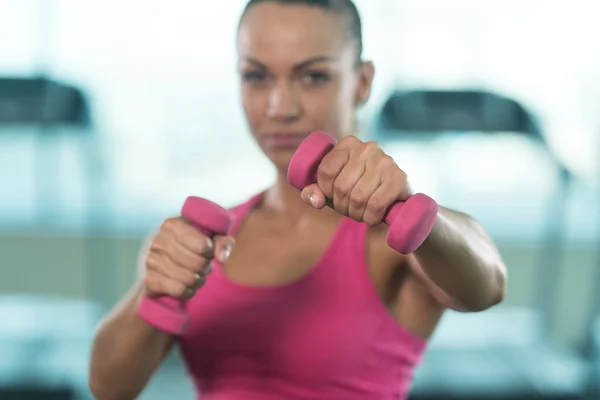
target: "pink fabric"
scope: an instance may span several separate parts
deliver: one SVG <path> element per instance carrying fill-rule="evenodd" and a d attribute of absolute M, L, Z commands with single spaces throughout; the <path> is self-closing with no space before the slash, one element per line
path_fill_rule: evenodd
<path fill-rule="evenodd" d="M 310 272 L 298 281 L 280 286 L 254 287 L 233 282 L 225 276 L 220 266 L 216 265 L 206 284 L 186 306 L 192 317 L 189 329 L 179 342 L 190 374 L 198 390 L 198 400 L 274 400 L 307 399 L 330 400 L 403 399 L 407 396 L 415 366 L 419 363 L 426 348 L 427 341 L 407 331 L 388 312 L 376 292 L 369 278 L 365 255 L 366 225 L 344 218 L 328 248 Z M 261 197 L 257 196 L 234 210 L 238 219 L 232 230 L 233 235 L 242 220 Z"/>

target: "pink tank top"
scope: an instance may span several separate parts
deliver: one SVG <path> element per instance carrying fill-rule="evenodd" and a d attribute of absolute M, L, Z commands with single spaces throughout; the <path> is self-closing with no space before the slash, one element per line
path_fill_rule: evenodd
<path fill-rule="evenodd" d="M 414 369 L 419 364 L 426 347 L 427 341 L 407 331 L 389 314 L 369 278 L 365 254 L 367 226 L 345 217 L 340 225 L 329 246 L 312 270 L 300 280 L 279 286 L 257 287 L 240 284 L 228 279 L 217 264 L 205 285 L 186 305 L 193 318 L 190 327 L 179 343 L 190 374 L 202 400 L 279 400 L 302 399 L 329 400 L 406 399 Z M 261 198 L 259 194 L 235 209 L 237 221 L 231 233 L 234 235 L 242 220 Z"/>

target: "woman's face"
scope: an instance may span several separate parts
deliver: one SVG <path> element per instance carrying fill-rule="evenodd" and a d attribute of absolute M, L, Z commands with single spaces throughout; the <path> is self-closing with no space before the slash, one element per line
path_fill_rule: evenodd
<path fill-rule="evenodd" d="M 346 23 L 341 15 L 320 8 L 300 5 L 282 5 L 275 2 L 267 2 L 253 6 L 241 22 L 238 39 L 238 50 L 243 106 L 251 132 L 263 151 L 280 170 L 286 170 L 293 153 L 303 139 L 312 132 L 322 130 L 338 138 L 354 133 L 355 113 L 357 106 L 368 99 L 374 69 L 370 63 L 357 63 L 356 48 L 348 37 Z"/>

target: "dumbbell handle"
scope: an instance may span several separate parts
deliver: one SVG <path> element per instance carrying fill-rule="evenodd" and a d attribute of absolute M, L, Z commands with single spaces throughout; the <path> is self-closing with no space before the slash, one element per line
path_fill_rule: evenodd
<path fill-rule="evenodd" d="M 137 311 L 139 316 L 149 324 L 162 331 L 175 335 L 182 335 L 187 330 L 190 320 L 190 316 L 186 311 L 182 300 L 164 295 L 153 297 L 144 297 L 140 303 Z M 226 234 L 229 230 L 233 222 L 233 217 L 230 212 L 207 200 L 190 196 L 185 202 L 181 213 L 183 217 L 190 221 L 194 227 L 207 237 L 211 238 L 216 234 Z"/>
<path fill-rule="evenodd" d="M 406 201 L 396 201 L 386 211 L 383 222 L 390 227 L 387 238 L 388 245 L 404 255 L 414 252 L 426 239 L 432 231 L 437 216 L 438 208 L 436 201 L 421 193 L 412 196 Z M 308 185 L 317 183 L 318 168 L 323 158 L 336 146 L 336 141 L 330 136 L 323 132 L 315 132 L 308 136 L 293 155 L 288 171 L 288 180 L 296 189 L 301 190 Z"/>

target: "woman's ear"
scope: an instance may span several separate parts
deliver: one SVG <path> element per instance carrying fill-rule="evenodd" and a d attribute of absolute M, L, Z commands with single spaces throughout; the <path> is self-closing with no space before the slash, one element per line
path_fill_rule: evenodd
<path fill-rule="evenodd" d="M 361 106 L 365 104 L 369 100 L 371 93 L 372 84 L 374 76 L 375 71 L 374 64 L 369 61 L 361 62 L 359 68 L 359 81 L 357 93 L 356 104 L 357 106 Z"/>

